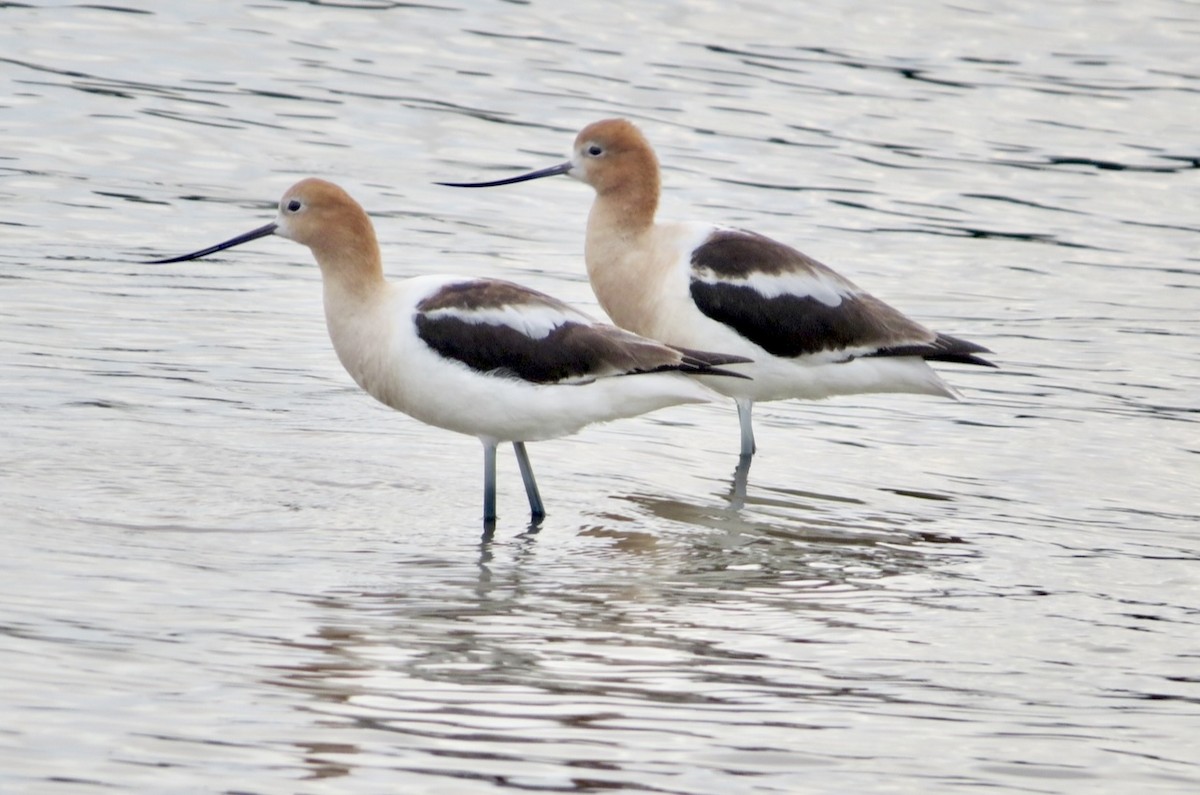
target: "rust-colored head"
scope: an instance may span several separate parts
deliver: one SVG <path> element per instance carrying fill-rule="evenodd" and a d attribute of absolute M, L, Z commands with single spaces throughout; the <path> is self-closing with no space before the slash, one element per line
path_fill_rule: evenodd
<path fill-rule="evenodd" d="M 659 165 L 652 147 L 636 126 L 628 120 L 615 118 L 598 121 L 588 125 L 576 136 L 570 161 L 513 177 L 484 182 L 468 183 L 437 183 L 453 187 L 479 188 L 500 186 L 562 174 L 567 174 L 593 187 L 601 203 L 615 210 L 625 223 L 641 226 L 652 224 L 657 205 L 660 187 Z"/>
<path fill-rule="evenodd" d="M 617 118 L 599 121 L 586 126 L 576 137 L 573 150 L 570 175 L 592 186 L 600 196 L 607 196 L 617 192 L 641 195 L 652 195 L 657 199 L 659 188 L 659 164 L 653 149 L 639 129 L 631 121 Z"/>
<path fill-rule="evenodd" d="M 337 185 L 318 178 L 307 178 L 298 182 L 286 191 L 279 203 L 279 212 L 275 221 L 226 241 L 192 253 L 154 262 L 165 263 L 197 259 L 272 234 L 279 235 L 307 246 L 312 250 L 325 278 L 332 278 L 355 289 L 372 287 L 382 280 L 382 269 L 376 236 L 369 217 L 358 203 Z"/>

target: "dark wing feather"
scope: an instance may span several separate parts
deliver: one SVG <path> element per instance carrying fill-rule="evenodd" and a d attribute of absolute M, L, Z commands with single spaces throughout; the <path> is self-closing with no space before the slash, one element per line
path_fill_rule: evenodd
<path fill-rule="evenodd" d="M 675 349 L 610 326 L 593 321 L 557 299 L 512 283 L 495 280 L 475 280 L 447 285 L 418 304 L 415 320 L 418 337 L 445 358 L 456 360 L 477 371 L 542 384 L 588 381 L 603 377 L 670 370 L 711 374 L 730 374 L 716 369 L 716 365 L 745 360 L 739 357 L 704 354 L 709 358 L 689 357 Z M 525 324 L 513 321 L 524 313 L 537 322 Z"/>
<path fill-rule="evenodd" d="M 740 230 L 719 229 L 692 252 L 690 296 L 703 314 L 724 324 L 773 355 L 788 358 L 823 353 L 845 353 L 847 360 L 860 356 L 918 356 L 929 359 L 977 364 L 991 364 L 969 354 L 987 352 L 984 348 L 962 340 L 935 333 L 863 291 L 827 267 L 796 250 L 761 235 Z M 813 294 L 800 294 L 781 289 L 763 293 L 763 285 L 785 286 L 787 282 L 813 285 Z M 837 302 L 818 299 L 836 291 Z"/>
<path fill-rule="evenodd" d="M 992 353 L 989 349 L 975 343 L 945 334 L 938 334 L 934 341 L 928 344 L 907 345 L 881 349 L 868 355 L 873 356 L 919 356 L 927 360 L 949 362 L 991 367 L 998 367 L 994 363 L 975 355 L 979 353 Z"/>

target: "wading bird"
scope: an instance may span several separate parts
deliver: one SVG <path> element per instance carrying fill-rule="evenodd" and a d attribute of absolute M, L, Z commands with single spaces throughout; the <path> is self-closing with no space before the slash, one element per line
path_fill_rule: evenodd
<path fill-rule="evenodd" d="M 441 275 L 386 281 L 373 225 L 361 206 L 337 185 L 311 177 L 294 184 L 282 197 L 275 221 L 211 247 L 185 255 L 152 261 L 155 265 L 196 259 L 269 235 L 279 235 L 309 247 L 321 269 L 326 324 L 337 356 L 358 385 L 378 401 L 430 425 L 480 438 L 484 448 L 484 522 L 491 527 L 495 519 L 497 444 L 512 442 L 535 524 L 545 513 L 524 443 L 572 434 L 588 424 L 637 415 L 671 405 L 712 400 L 718 396 L 691 376 L 701 375 L 747 379 L 720 367 L 745 361 L 744 357 L 672 347 L 594 320 L 555 298 L 508 281 Z"/>
<path fill-rule="evenodd" d="M 577 135 L 570 161 L 519 176 L 480 183 L 437 183 L 454 187 L 489 187 L 566 174 L 591 186 L 597 193 L 587 221 L 585 255 L 588 276 L 599 303 L 618 326 L 667 344 L 725 351 L 750 358 L 753 363 L 735 368 L 752 379 L 705 380 L 714 389 L 734 399 L 738 409 L 743 459 L 756 452 L 751 417 L 753 402 L 793 398 L 814 399 L 858 393 L 905 392 L 957 397 L 926 361 L 939 361 L 995 367 L 975 354 L 990 352 L 978 344 L 929 330 L 802 252 L 754 232 L 700 222 L 662 222 L 655 219 L 660 193 L 660 169 L 654 150 L 635 124 L 620 118 L 591 123 Z"/>

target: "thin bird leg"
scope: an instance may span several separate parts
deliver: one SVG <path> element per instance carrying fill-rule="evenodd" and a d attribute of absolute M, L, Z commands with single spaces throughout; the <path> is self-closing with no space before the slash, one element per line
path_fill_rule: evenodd
<path fill-rule="evenodd" d="M 752 461 L 752 456 L 746 455 L 740 455 L 738 464 L 735 470 L 733 482 L 731 488 L 731 507 L 735 510 L 741 510 L 745 505 L 748 482 L 748 475 Z"/>
<path fill-rule="evenodd" d="M 546 517 L 544 505 L 540 496 L 524 442 L 514 441 L 513 446 L 522 478 L 526 489 L 531 511 L 531 518 L 536 522 Z"/>
<path fill-rule="evenodd" d="M 751 416 L 753 401 L 746 398 L 735 398 L 738 413 L 741 436 L 741 456 L 753 456 L 757 450 L 753 432 Z"/>
<path fill-rule="evenodd" d="M 496 463 L 497 441 L 482 439 L 484 450 L 484 524 L 494 524 L 496 517 Z"/>

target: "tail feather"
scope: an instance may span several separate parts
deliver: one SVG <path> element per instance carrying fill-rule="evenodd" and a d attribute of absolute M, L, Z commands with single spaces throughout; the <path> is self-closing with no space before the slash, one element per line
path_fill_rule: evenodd
<path fill-rule="evenodd" d="M 997 365 L 974 354 L 993 352 L 988 349 L 975 343 L 945 334 L 938 334 L 934 340 L 928 343 L 920 343 L 883 348 L 869 355 L 886 357 L 917 356 L 930 361 L 940 361 L 991 367 L 997 367 Z"/>
<path fill-rule="evenodd" d="M 714 375 L 738 378 L 751 379 L 748 375 L 721 368 L 720 365 L 747 363 L 753 361 L 746 357 L 698 350 L 676 346 L 670 346 L 682 353 L 682 364 L 680 370 L 691 374 Z"/>

